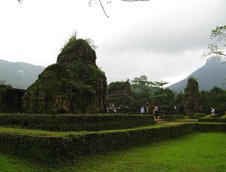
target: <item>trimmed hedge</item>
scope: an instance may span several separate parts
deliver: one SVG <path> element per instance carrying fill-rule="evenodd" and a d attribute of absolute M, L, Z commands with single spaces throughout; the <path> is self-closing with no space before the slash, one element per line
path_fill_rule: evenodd
<path fill-rule="evenodd" d="M 133 115 L 125 114 L 121 115 L 117 114 L 86 115 L 45 115 L 23 114 L 0 114 L 0 125 L 5 126 L 17 127 L 24 128 L 35 129 L 39 129 L 53 131 L 94 131 L 118 129 L 124 129 L 139 126 L 149 125 L 155 123 L 153 116 L 149 115 Z"/>
<path fill-rule="evenodd" d="M 27 157 L 38 160 L 43 162 L 52 163 L 57 163 L 67 161 L 75 158 L 81 156 L 93 154 L 98 154 L 114 150 L 119 150 L 135 146 L 147 144 L 152 142 L 174 138 L 196 131 L 207 131 L 226 132 L 226 124 L 213 124 L 195 123 L 183 124 L 179 124 L 170 126 L 154 127 L 146 127 L 134 129 L 118 130 L 109 131 L 93 132 L 84 133 L 67 135 L 68 136 L 58 136 L 60 137 L 26 135 L 10 134 L 0 134 L 0 151 L 15 154 L 20 156 Z"/>
<path fill-rule="evenodd" d="M 222 118 L 201 118 L 197 121 L 200 122 L 213 122 L 226 123 L 226 119 Z"/>
<path fill-rule="evenodd" d="M 188 118 L 197 119 L 202 118 L 206 116 L 206 114 L 202 113 L 191 113 L 187 115 Z"/>
<path fill-rule="evenodd" d="M 23 157 L 30 158 L 34 160 L 39 160 L 45 162 L 54 162 L 58 161 L 58 157 L 59 157 L 58 151 L 63 149 L 61 148 L 63 148 L 61 144 L 62 142 L 62 138 L 58 137 L 42 137 L 34 136 L 22 135 L 4 134 L 0 134 L 0 151 L 3 152 Z M 63 155 L 62 158 L 64 157 Z"/>
<path fill-rule="evenodd" d="M 27 157 L 45 162 L 55 163 L 69 160 L 75 158 L 79 156 L 101 153 L 113 150 L 118 150 L 128 148 L 134 146 L 141 145 L 149 143 L 156 141 L 174 138 L 186 134 L 193 132 L 193 125 L 189 124 L 184 124 L 182 125 L 170 126 L 155 128 L 131 129 L 125 130 L 105 131 L 101 132 L 91 133 L 80 135 L 73 135 L 66 137 L 57 137 L 35 136 L 22 135 L 6 134 L 0 134 L 0 151 L 11 153 L 25 157 Z"/>
<path fill-rule="evenodd" d="M 160 118 L 168 121 L 179 119 L 184 119 L 184 116 L 182 115 L 160 115 Z"/>
<path fill-rule="evenodd" d="M 226 130 L 226 124 L 222 124 L 218 123 L 219 124 L 214 123 L 216 124 L 210 123 L 199 123 L 195 125 L 194 131 L 210 132 L 225 132 Z"/>

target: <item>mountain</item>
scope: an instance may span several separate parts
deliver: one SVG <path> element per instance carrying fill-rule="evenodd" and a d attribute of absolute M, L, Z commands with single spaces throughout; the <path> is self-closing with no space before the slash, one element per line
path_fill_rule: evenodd
<path fill-rule="evenodd" d="M 183 91 L 187 84 L 187 82 L 188 78 L 192 77 L 196 79 L 198 81 L 200 90 L 207 90 L 207 91 L 213 88 L 214 87 L 218 87 L 223 89 L 226 90 L 226 61 L 219 57 L 212 57 L 208 59 L 207 58 L 206 64 L 194 72 L 185 79 L 169 86 L 168 88 L 176 92 L 180 92 Z"/>
<path fill-rule="evenodd" d="M 37 79 L 39 74 L 44 70 L 44 67 L 40 66 L 36 66 L 31 64 L 19 62 L 10 62 L 3 60 L 0 59 L 0 84 L 5 84 L 10 85 L 15 88 L 25 89 L 33 83 Z"/>

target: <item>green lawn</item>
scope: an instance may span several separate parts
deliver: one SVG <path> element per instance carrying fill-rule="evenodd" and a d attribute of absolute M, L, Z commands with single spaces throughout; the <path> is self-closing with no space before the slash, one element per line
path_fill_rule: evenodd
<path fill-rule="evenodd" d="M 21 159 L 1 154 L 0 157 L 0 171 L 3 172 L 45 172 L 74 172 L 90 172 L 94 171 L 101 172 L 147 172 L 176 171 L 207 172 L 222 171 L 226 171 L 226 133 L 195 133 L 173 140 L 165 141 L 145 146 L 117 152 L 107 153 L 106 155 L 94 156 L 82 158 L 73 163 L 59 167 L 51 167 L 46 165 L 34 163 Z"/>

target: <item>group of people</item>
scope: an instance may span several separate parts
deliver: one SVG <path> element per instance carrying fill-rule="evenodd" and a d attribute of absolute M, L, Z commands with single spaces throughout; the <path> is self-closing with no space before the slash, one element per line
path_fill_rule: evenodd
<path fill-rule="evenodd" d="M 116 115 L 117 111 L 116 106 L 114 104 L 110 104 L 110 106 L 107 106 L 106 111 L 107 109 L 107 113 L 115 113 Z"/>
<path fill-rule="evenodd" d="M 158 113 L 158 106 L 154 106 L 153 111 L 153 112 L 155 119 L 158 119 L 159 118 Z M 144 106 L 146 107 L 142 106 L 141 106 L 140 110 L 140 114 L 144 114 L 145 113 L 145 109 L 146 109 L 146 113 L 149 113 L 149 111 L 148 107 Z"/>
<path fill-rule="evenodd" d="M 159 118 L 158 113 L 158 106 L 154 106 L 153 110 L 153 114 L 156 120 L 157 119 Z M 216 116 L 215 110 L 212 106 L 211 108 L 210 112 L 211 110 L 211 114 L 213 117 L 217 117 Z M 141 114 L 144 114 L 145 112 L 145 107 L 143 106 L 141 106 L 140 111 Z M 146 111 L 148 114 L 148 107 L 146 107 L 147 110 Z M 173 108 L 176 110 L 176 107 Z"/>

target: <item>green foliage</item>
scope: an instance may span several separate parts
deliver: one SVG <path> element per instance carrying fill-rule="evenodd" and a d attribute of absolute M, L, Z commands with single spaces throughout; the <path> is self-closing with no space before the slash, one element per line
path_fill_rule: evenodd
<path fill-rule="evenodd" d="M 132 92 L 132 96 L 135 101 L 136 106 L 139 107 L 144 105 L 149 102 L 150 102 L 150 99 L 153 94 L 153 87 L 154 83 L 150 81 L 148 81 L 148 78 L 144 75 L 143 75 L 139 77 L 135 77 L 133 81 L 132 79 L 131 86 Z"/>
<path fill-rule="evenodd" d="M 53 99 L 57 96 L 69 101 L 70 102 L 74 102 L 72 107 L 71 112 L 76 113 L 88 113 L 92 111 L 91 108 L 92 104 L 97 96 L 99 89 L 100 82 L 105 78 L 104 72 L 99 69 L 95 64 L 84 65 L 84 62 L 78 60 L 65 66 L 59 63 L 54 64 L 46 68 L 40 75 L 38 80 L 32 85 L 28 89 L 24 97 L 22 97 L 26 100 L 33 95 L 37 95 L 43 94 L 42 96 L 49 101 Z M 64 112 L 64 109 L 54 108 L 52 104 L 47 104 L 48 107 L 47 112 L 50 113 L 60 113 Z M 35 112 L 39 112 L 39 108 L 38 105 Z"/>
<path fill-rule="evenodd" d="M 218 26 L 214 29 L 211 32 L 210 42 L 207 49 L 204 53 L 204 56 L 214 55 L 226 57 L 225 50 L 226 52 L 226 25 L 222 25 L 224 26 Z"/>
<path fill-rule="evenodd" d="M 223 119 L 226 119 L 226 114 L 220 117 Z"/>
<path fill-rule="evenodd" d="M 185 125 L 176 125 L 168 127 L 151 128 L 151 127 L 132 129 L 122 130 L 108 131 L 96 132 L 84 134 L 70 135 L 67 137 L 58 137 L 36 136 L 23 135 L 5 134 L 0 134 L 0 150 L 7 153 L 12 153 L 17 155 L 31 158 L 40 160 L 40 161 L 53 163 L 57 162 L 66 161 L 81 156 L 92 154 L 97 154 L 105 152 L 112 150 L 119 150 L 127 148 L 134 146 L 141 145 L 154 142 L 155 141 L 163 140 L 173 138 L 192 132 L 193 125 L 189 124 L 189 125 L 183 124 Z"/>
<path fill-rule="evenodd" d="M 114 129 L 130 128 L 138 126 L 149 125 L 154 123 L 153 116 L 147 115 L 115 115 L 111 114 L 93 115 L 48 115 L 16 114 L 0 114 L 0 125 L 5 126 L 36 129 L 40 129 L 52 131 L 94 131 Z"/>
<path fill-rule="evenodd" d="M 117 81 L 119 82 L 113 82 L 109 84 L 108 88 L 108 92 L 110 92 L 110 93 L 115 91 L 118 92 L 122 90 L 124 90 L 128 92 L 131 92 L 131 90 L 129 82 L 121 82 Z"/>
<path fill-rule="evenodd" d="M 131 111 L 132 105 L 133 107 L 134 100 L 132 96 L 131 86 L 129 82 L 127 81 L 125 82 L 114 82 L 110 83 L 110 84 L 107 89 L 108 94 L 107 101 L 109 104 L 113 104 L 118 108 L 117 111 L 121 113 L 132 113 Z"/>
<path fill-rule="evenodd" d="M 171 108 L 167 110 L 170 112 L 168 113 L 173 113 L 174 101 L 174 94 L 172 90 L 168 89 L 164 89 L 160 88 L 161 89 L 157 89 L 154 93 L 154 94 L 151 98 L 151 103 L 155 105 L 162 106 L 167 106 Z"/>
<path fill-rule="evenodd" d="M 187 85 L 184 91 L 184 96 L 183 98 L 185 109 L 188 114 L 191 113 L 199 112 L 200 98 L 199 91 L 199 87 L 198 83 L 195 78 L 189 78 L 187 84 Z"/>
<path fill-rule="evenodd" d="M 211 121 L 208 121 L 211 123 L 200 123 L 196 124 L 194 129 L 195 131 L 210 132 L 225 132 L 226 130 L 226 124 L 218 123 L 213 123 L 216 121 L 212 121 L 212 124 Z"/>
<path fill-rule="evenodd" d="M 180 119 L 184 119 L 184 116 L 182 115 L 160 115 L 160 118 L 165 120 L 168 121 L 174 121 Z"/>
<path fill-rule="evenodd" d="M 11 133 L 7 130 L 5 131 L 0 128 L 0 151 L 13 154 L 20 156 L 38 160 L 44 162 L 51 163 L 55 163 L 67 161 L 81 156 L 93 154 L 98 154 L 113 150 L 120 150 L 140 145 L 148 144 L 157 141 L 175 138 L 196 131 L 226 132 L 226 124 L 206 123 L 208 124 L 198 123 L 191 123 L 187 124 L 179 123 L 172 123 L 170 124 L 164 124 L 160 125 L 136 128 L 131 129 L 117 130 L 103 131 L 97 132 L 65 133 L 64 134 L 55 132 L 55 135 L 47 135 L 52 132 L 46 132 L 42 131 L 44 134 L 35 135 L 31 132 L 26 134 L 22 131 L 16 130 Z"/>
<path fill-rule="evenodd" d="M 155 81 L 155 85 L 160 88 L 164 88 L 162 87 L 167 84 L 169 83 L 164 81 L 157 82 L 159 81 Z"/>
<path fill-rule="evenodd" d="M 7 155 L 0 154 L 0 158 L 1 170 L 4 172 L 8 171 L 12 172 L 24 171 L 41 172 L 39 171 L 58 172 L 76 172 L 93 171 L 103 172 L 107 170 L 110 172 L 130 172 L 139 169 L 140 172 L 155 171 L 189 171 L 198 171 L 202 172 L 213 171 L 223 171 L 226 167 L 226 150 L 224 145 L 226 144 L 226 137 L 225 133 L 194 133 L 176 139 L 159 142 L 158 143 L 130 149 L 122 151 L 112 152 L 107 154 L 95 156 L 90 156 L 79 159 L 75 162 L 62 166 L 53 167 L 49 165 L 31 162 L 31 161 Z"/>
<path fill-rule="evenodd" d="M 15 89 L 8 85 L 0 85 L 0 112 L 21 112 L 22 110 L 21 106 L 22 100 L 21 101 L 23 94 L 24 96 L 25 90 L 17 89 Z"/>
<path fill-rule="evenodd" d="M 226 109 L 226 103 L 225 105 L 226 99 L 226 91 L 223 90 L 219 88 L 215 87 L 209 91 L 203 91 L 200 93 L 201 105 L 200 103 L 201 110 L 203 113 L 210 114 L 210 110 L 212 106 L 216 110 L 216 115 L 220 116 L 224 114 Z"/>
<path fill-rule="evenodd" d="M 145 86 L 151 86 L 155 85 L 153 82 L 149 81 L 148 80 L 147 76 L 143 75 L 139 77 L 135 77 L 132 81 L 132 84 L 141 86 L 141 87 L 145 88 Z"/>
<path fill-rule="evenodd" d="M 74 49 L 78 49 L 79 47 L 83 47 L 96 49 L 98 47 L 94 44 L 93 40 L 89 39 L 84 40 L 82 39 L 78 39 L 76 34 L 77 33 L 73 34 L 61 49 L 61 53 L 68 53 L 74 51 Z"/>
<path fill-rule="evenodd" d="M 193 119 L 205 118 L 207 115 L 203 113 L 191 113 L 186 115 L 188 116 L 186 117 Z"/>

